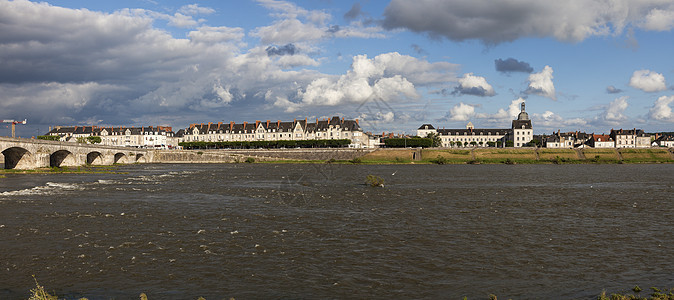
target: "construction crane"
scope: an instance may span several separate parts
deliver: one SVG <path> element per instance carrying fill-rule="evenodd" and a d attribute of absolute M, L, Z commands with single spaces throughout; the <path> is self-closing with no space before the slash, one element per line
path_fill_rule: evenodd
<path fill-rule="evenodd" d="M 27 122 L 27 120 L 25 118 L 23 121 L 7 120 L 0 120 L 0 123 L 11 123 L 12 125 L 12 138 L 15 138 L 15 125 L 18 124 L 26 124 Z"/>

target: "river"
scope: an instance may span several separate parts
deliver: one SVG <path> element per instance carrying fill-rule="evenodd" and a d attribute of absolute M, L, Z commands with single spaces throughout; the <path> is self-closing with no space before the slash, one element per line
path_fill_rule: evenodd
<path fill-rule="evenodd" d="M 68 298 L 111 299 L 135 299 L 143 291 L 152 299 L 209 299 L 346 298 L 485 299 L 492 293 L 503 299 L 594 299 L 604 289 L 615 292 L 638 286 L 674 287 L 674 228 L 674 164 L 555 165 L 345 165 L 321 164 L 143 164 L 118 167 L 119 174 L 7 174 L 0 182 L 0 299 L 28 298 L 30 289 L 35 286 L 32 275 L 49 291 Z M 385 187 L 371 187 L 363 184 L 368 173 L 384 178 Z"/>

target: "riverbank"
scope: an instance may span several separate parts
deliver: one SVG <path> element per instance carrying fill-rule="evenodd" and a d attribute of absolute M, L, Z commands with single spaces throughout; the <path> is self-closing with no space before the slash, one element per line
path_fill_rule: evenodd
<path fill-rule="evenodd" d="M 359 163 L 379 163 L 383 164 L 402 163 L 417 163 L 458 164 L 578 164 L 635 163 L 674 163 L 674 153 L 672 149 L 660 148 L 636 149 L 556 149 L 534 148 L 507 149 L 501 148 L 475 148 L 473 149 L 381 149 L 367 154 L 359 158 Z"/>

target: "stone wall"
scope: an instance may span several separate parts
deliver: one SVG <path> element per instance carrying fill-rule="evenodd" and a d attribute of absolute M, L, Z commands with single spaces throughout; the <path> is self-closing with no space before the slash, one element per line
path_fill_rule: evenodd
<path fill-rule="evenodd" d="M 226 150 L 228 153 L 254 157 L 259 157 L 294 160 L 328 160 L 332 159 L 339 160 L 349 160 L 361 157 L 375 150 L 373 149 L 245 149 L 243 150 Z"/>
<path fill-rule="evenodd" d="M 174 150 L 155 150 L 152 162 L 159 163 L 211 163 L 234 162 L 244 162 L 249 156 L 258 161 L 289 160 L 349 160 L 366 155 L 375 150 L 355 149 L 244 149 L 240 150 L 184 150 L 180 151 Z"/>

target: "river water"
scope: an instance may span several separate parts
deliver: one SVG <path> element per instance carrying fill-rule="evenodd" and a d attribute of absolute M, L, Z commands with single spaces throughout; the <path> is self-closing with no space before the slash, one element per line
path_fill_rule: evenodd
<path fill-rule="evenodd" d="M 143 291 L 152 299 L 230 299 L 325 298 L 374 299 L 407 298 L 444 299 L 486 299 L 490 293 L 502 299 L 594 299 L 604 289 L 615 292 L 636 286 L 674 287 L 674 165 L 466 165 L 186 164 L 179 165 L 145 164 L 118 167 L 123 174 L 8 174 L 0 180 L 0 299 L 28 298 L 34 276 L 47 290 L 69 298 L 86 296 L 90 299 L 135 299 Z M 385 188 L 373 188 L 363 184 L 368 173 L 385 178 Z"/>

